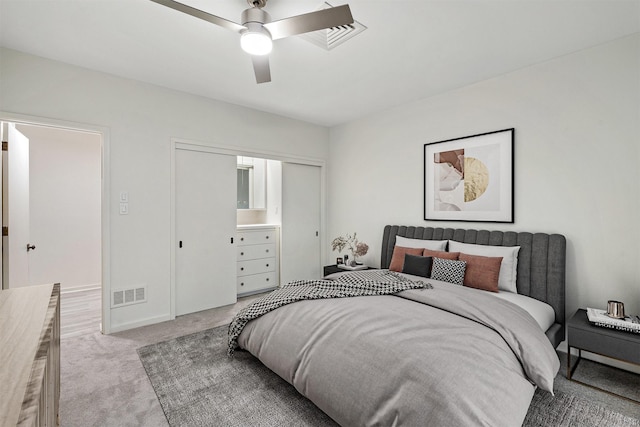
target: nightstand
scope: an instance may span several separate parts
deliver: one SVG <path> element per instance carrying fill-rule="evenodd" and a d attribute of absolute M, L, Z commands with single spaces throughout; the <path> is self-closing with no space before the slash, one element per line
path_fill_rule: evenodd
<path fill-rule="evenodd" d="M 636 403 L 640 402 L 608 391 L 601 388 L 570 378 L 581 360 L 581 354 L 583 350 L 591 353 L 634 364 L 640 365 L 640 334 L 612 329 L 593 325 L 588 320 L 586 310 L 580 308 L 568 322 L 568 335 L 567 378 L 572 381 L 618 396 Z M 571 366 L 571 348 L 578 349 L 578 354 L 575 366 Z"/>
<path fill-rule="evenodd" d="M 337 264 L 335 264 L 333 265 L 324 266 L 323 271 L 323 275 L 326 276 L 330 274 L 336 273 L 339 272 L 345 272 L 350 270 L 343 269 L 338 267 Z M 364 269 L 367 270 L 371 269 L 373 268 L 368 266 Z"/>

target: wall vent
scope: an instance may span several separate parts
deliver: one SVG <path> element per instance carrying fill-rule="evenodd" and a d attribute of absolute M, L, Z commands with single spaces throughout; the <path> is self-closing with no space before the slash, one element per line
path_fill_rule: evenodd
<path fill-rule="evenodd" d="M 112 303 L 112 307 L 116 305 L 122 305 L 124 302 L 124 291 L 114 291 L 113 294 Z"/>
<path fill-rule="evenodd" d="M 354 20 L 353 24 L 330 28 L 301 34 L 300 37 L 309 42 L 328 50 L 330 50 L 352 38 L 368 28 L 361 23 Z M 334 7 L 326 2 L 318 9 L 321 10 Z"/>
<path fill-rule="evenodd" d="M 139 286 L 131 288 L 114 290 L 112 293 L 111 306 L 112 308 L 119 307 L 127 305 L 136 304 L 146 302 L 146 285 L 144 286 Z"/>

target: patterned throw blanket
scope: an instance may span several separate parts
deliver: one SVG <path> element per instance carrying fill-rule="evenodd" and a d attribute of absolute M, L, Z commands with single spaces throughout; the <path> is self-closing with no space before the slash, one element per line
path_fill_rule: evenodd
<path fill-rule="evenodd" d="M 246 324 L 251 320 L 282 306 L 301 300 L 307 300 L 393 294 L 410 289 L 431 289 L 432 287 L 429 283 L 418 281 L 412 281 L 398 274 L 385 270 L 370 270 L 368 271 L 357 271 L 342 275 L 334 280 L 297 280 L 281 286 L 272 292 L 258 299 L 238 312 L 230 324 L 228 332 L 228 354 L 231 356 L 238 345 L 237 340 Z"/>

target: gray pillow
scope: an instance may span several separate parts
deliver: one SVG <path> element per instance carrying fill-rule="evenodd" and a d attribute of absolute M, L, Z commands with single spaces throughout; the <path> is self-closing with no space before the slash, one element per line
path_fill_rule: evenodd
<path fill-rule="evenodd" d="M 431 274 L 431 270 L 432 262 L 433 258 L 408 254 L 405 254 L 404 263 L 402 271 L 404 273 L 429 278 Z"/>
<path fill-rule="evenodd" d="M 451 260 L 434 257 L 431 274 L 431 279 L 447 282 L 463 286 L 466 267 L 466 262 L 458 260 Z"/>

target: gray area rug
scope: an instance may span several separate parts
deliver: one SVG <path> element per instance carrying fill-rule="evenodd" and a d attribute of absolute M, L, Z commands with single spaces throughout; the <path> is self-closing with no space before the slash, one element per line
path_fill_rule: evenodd
<path fill-rule="evenodd" d="M 537 390 L 534 396 L 523 426 L 528 426 L 587 427 L 619 426 L 632 427 L 640 427 L 640 420 L 631 418 L 594 404 L 589 401 L 567 393 L 555 392 L 555 397 L 548 393 Z"/>
<path fill-rule="evenodd" d="M 171 427 L 196 426 L 227 426 L 231 427 L 264 426 L 337 426 L 334 422 L 311 402 L 300 394 L 289 384 L 267 368 L 248 352 L 237 351 L 232 359 L 227 356 L 227 325 L 139 348 L 138 353 Z"/>
<path fill-rule="evenodd" d="M 220 425 L 229 426 L 259 426 L 263 427 L 298 426 L 336 426 L 337 424 L 291 386 L 263 365 L 247 352 L 238 351 L 232 359 L 226 356 L 227 326 L 222 326 L 140 348 L 138 353 L 171 427 Z M 625 416 L 568 393 L 558 392 L 554 396 L 537 390 L 524 423 L 528 427 L 538 426 L 631 427 L 640 427 L 640 420 Z"/>

